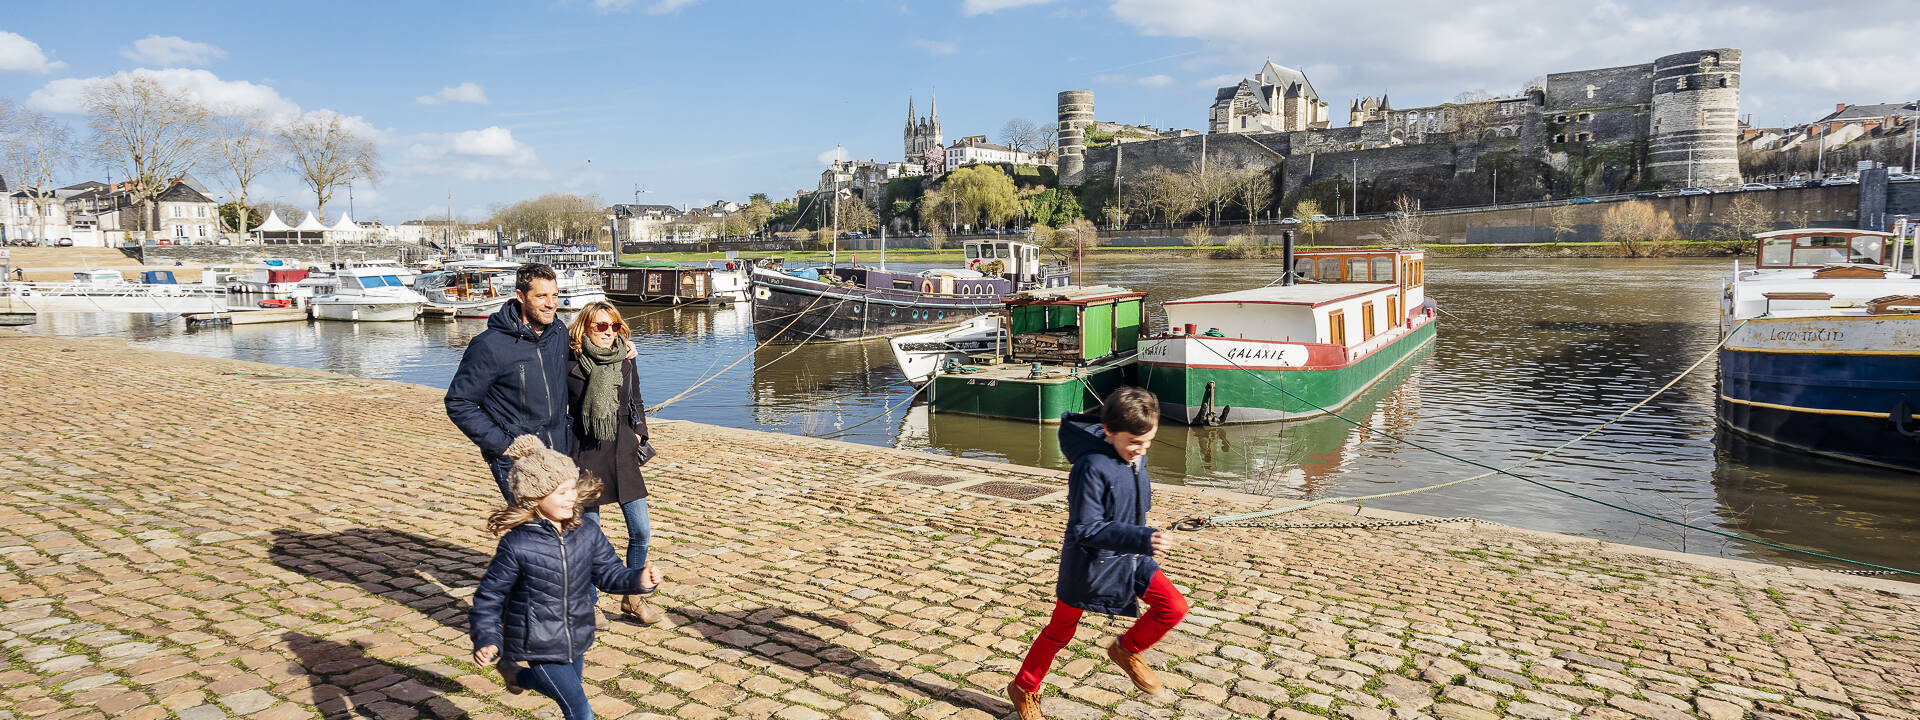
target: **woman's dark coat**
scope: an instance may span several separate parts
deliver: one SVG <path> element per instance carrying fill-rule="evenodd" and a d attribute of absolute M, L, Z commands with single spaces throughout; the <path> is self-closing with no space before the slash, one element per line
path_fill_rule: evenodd
<path fill-rule="evenodd" d="M 577 421 L 578 412 L 583 402 L 588 380 L 579 355 L 573 354 L 568 363 L 567 381 L 569 414 L 577 419 L 573 424 L 572 459 L 579 468 L 592 473 L 603 482 L 605 490 L 597 502 L 590 502 L 589 506 L 627 502 L 648 496 L 639 459 L 640 445 L 649 438 L 643 401 L 638 388 L 637 366 L 631 357 L 622 361 L 618 413 L 624 421 L 613 440 L 601 441 L 587 436 L 586 424 Z"/>
<path fill-rule="evenodd" d="M 539 662 L 571 662 L 589 649 L 595 632 L 594 607 L 598 589 L 617 594 L 641 593 L 642 569 L 629 569 L 615 553 L 596 522 L 584 522 L 562 536 L 550 521 L 539 519 L 515 527 L 502 536 L 492 560 L 478 586 L 469 615 L 470 634 L 476 651 L 487 646 L 498 646 L 506 659 Z"/>
<path fill-rule="evenodd" d="M 1152 503 L 1144 456 L 1134 463 L 1125 463 L 1106 438 L 1098 415 L 1064 414 L 1058 434 L 1062 450 L 1071 463 L 1067 528 L 1064 537 L 1056 593 L 1062 603 L 1088 611 L 1131 617 L 1139 615 L 1137 602 L 1159 567 L 1152 556 L 1151 539 L 1156 530 L 1145 525 L 1145 516 Z"/>

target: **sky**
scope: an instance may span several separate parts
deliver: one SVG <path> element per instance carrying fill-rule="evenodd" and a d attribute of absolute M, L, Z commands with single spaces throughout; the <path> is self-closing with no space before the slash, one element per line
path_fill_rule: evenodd
<path fill-rule="evenodd" d="M 1920 15 L 1920 0 L 1875 2 L 1871 16 L 1836 5 L 1795 2 L 1707 3 L 1533 0 L 1439 3 L 1432 0 L 932 0 L 924 1 L 573 0 L 289 3 L 209 2 L 99 5 L 35 2 L 14 7 L 0 23 L 0 95 L 85 129 L 80 99 L 89 83 L 121 73 L 148 75 L 222 108 L 252 108 L 280 117 L 331 111 L 377 142 L 384 177 L 352 188 L 354 218 L 397 222 L 423 216 L 483 220 L 494 207 L 550 192 L 594 193 L 606 201 L 702 205 L 764 191 L 776 199 L 812 186 L 836 150 L 853 159 L 900 160 L 908 95 L 922 115 L 937 91 L 945 139 L 997 134 L 1009 119 L 1051 122 L 1059 90 L 1092 89 L 1099 120 L 1202 129 L 1215 88 L 1253 74 L 1266 59 L 1306 71 L 1339 127 L 1354 98 L 1390 92 L 1395 107 L 1431 106 L 1473 89 L 1507 94 L 1548 73 L 1636 64 L 1676 52 L 1732 46 L 1744 51 L 1742 111 L 1768 127 L 1815 120 L 1838 104 L 1905 101 L 1920 96 L 1920 65 L 1907 19 Z M 249 197 L 312 207 L 311 193 L 288 171 L 258 180 Z M 121 174 L 116 164 L 84 160 L 73 181 Z M 193 173 L 225 199 L 232 196 L 217 166 Z M 347 204 L 341 191 L 327 213 Z"/>

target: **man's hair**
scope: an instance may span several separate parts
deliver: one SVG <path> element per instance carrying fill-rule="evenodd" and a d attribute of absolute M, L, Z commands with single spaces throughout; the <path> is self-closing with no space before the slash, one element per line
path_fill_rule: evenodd
<path fill-rule="evenodd" d="M 515 287 L 517 291 L 523 293 L 530 292 L 532 282 L 537 279 L 557 282 L 557 275 L 551 267 L 542 263 L 530 263 L 523 264 L 517 269 Z"/>
<path fill-rule="evenodd" d="M 1149 391 L 1139 387 L 1121 386 L 1114 391 L 1105 399 L 1101 412 L 1101 420 L 1109 433 L 1122 432 L 1138 435 L 1153 431 L 1158 425 L 1159 410 L 1157 398 Z"/>

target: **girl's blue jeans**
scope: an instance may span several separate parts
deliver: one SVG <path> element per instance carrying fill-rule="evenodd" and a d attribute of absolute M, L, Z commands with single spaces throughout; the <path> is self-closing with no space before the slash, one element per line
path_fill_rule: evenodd
<path fill-rule="evenodd" d="M 558 703 L 564 720 L 592 720 L 594 714 L 589 704 L 583 682 L 584 656 L 569 663 L 550 663 L 530 662 L 527 668 L 517 671 L 517 682 L 520 686 L 551 698 Z"/>
<path fill-rule="evenodd" d="M 627 564 L 629 568 L 636 569 L 643 568 L 647 562 L 651 536 L 648 501 L 647 497 L 620 504 L 627 529 Z M 587 512 L 595 523 L 600 523 L 600 511 L 596 508 Z"/>

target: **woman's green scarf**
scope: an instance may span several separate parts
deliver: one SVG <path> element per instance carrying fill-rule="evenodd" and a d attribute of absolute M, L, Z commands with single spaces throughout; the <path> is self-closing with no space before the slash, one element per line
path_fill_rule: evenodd
<path fill-rule="evenodd" d="M 616 335 L 611 348 L 601 348 L 588 341 L 582 343 L 579 361 L 587 376 L 587 382 L 579 413 L 579 419 L 588 436 L 600 441 L 613 439 L 619 426 L 618 388 L 621 380 L 621 366 L 628 352 L 627 339 Z"/>

